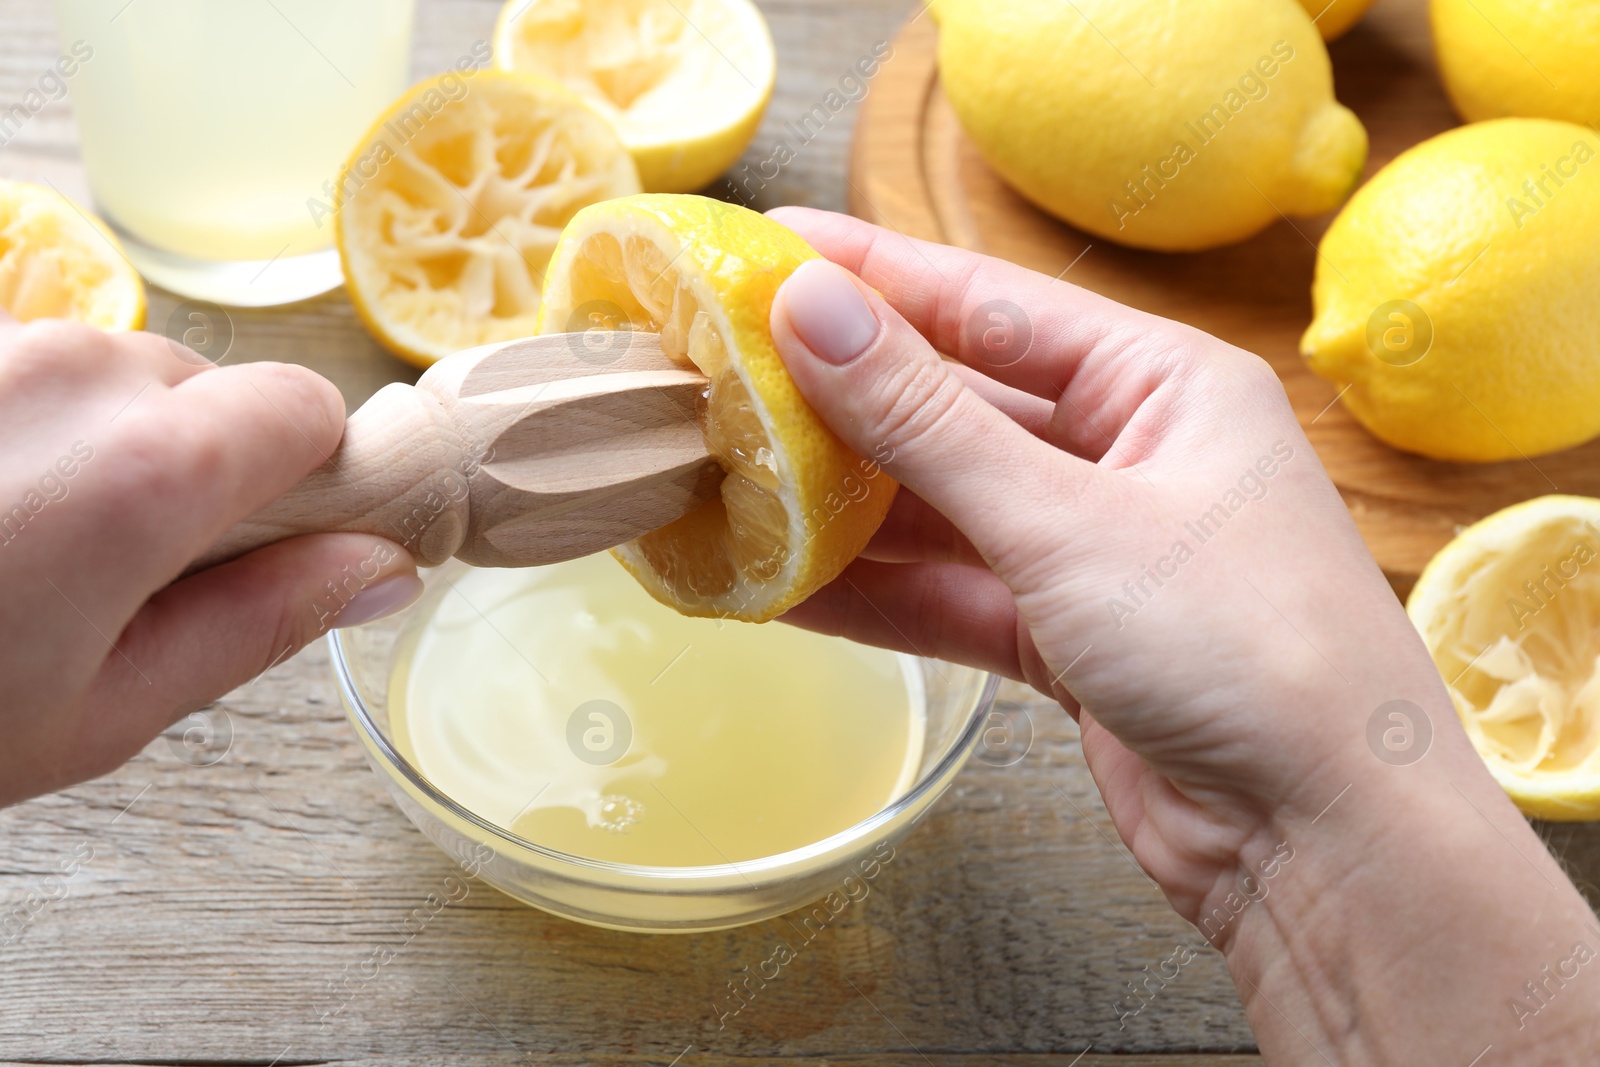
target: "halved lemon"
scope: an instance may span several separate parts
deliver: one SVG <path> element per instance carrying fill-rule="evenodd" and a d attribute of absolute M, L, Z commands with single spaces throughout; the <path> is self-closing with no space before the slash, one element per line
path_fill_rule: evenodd
<path fill-rule="evenodd" d="M 21 322 L 45 318 L 72 319 L 110 332 L 142 329 L 146 315 L 146 295 L 142 280 L 125 255 L 117 238 L 101 221 L 50 187 L 0 179 L 0 306 Z"/>
<path fill-rule="evenodd" d="M 659 332 L 667 355 L 693 365 L 710 378 L 701 419 L 708 446 L 726 472 L 718 497 L 682 518 L 615 550 L 618 557 L 655 598 L 685 614 L 766 622 L 836 577 L 865 546 L 887 511 L 898 485 L 871 460 L 855 456 L 823 423 L 804 400 L 776 352 L 768 326 L 775 291 L 800 263 L 818 255 L 792 231 L 749 209 L 696 196 L 646 194 L 598 204 L 579 213 L 565 231 L 549 267 L 539 333 L 573 332 L 586 329 L 635 329 Z"/>
<path fill-rule="evenodd" d="M 687 192 L 703 188 L 732 165 L 753 139 L 776 82 L 776 52 L 765 20 L 751 0 L 507 0 L 496 24 L 494 54 L 497 67 L 554 78 L 583 96 L 615 125 L 638 164 L 644 189 L 651 192 Z"/>
<path fill-rule="evenodd" d="M 1525 814 L 1556 820 L 1600 820 L 1600 499 L 1552 495 L 1531 500 L 1491 515 L 1461 532 L 1424 570 L 1406 607 L 1448 685 L 1466 732 L 1496 778 Z"/>
<path fill-rule="evenodd" d="M 482 70 L 467 78 L 452 73 L 413 86 L 373 125 L 346 163 L 338 179 L 336 232 L 348 293 L 360 317 L 381 345 L 423 367 L 455 351 L 533 334 L 545 269 L 563 227 L 583 206 L 640 191 L 635 166 L 608 123 L 567 89 L 539 78 Z"/>

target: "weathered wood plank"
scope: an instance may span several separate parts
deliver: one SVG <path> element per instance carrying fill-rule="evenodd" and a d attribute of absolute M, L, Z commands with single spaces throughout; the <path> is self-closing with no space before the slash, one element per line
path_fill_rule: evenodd
<path fill-rule="evenodd" d="M 113 776 L 0 812 L 0 1056 L 14 1063 L 504 1063 L 728 1065 L 788 1060 L 839 1065 L 996 1064 L 1031 1067 L 1255 1064 L 1250 1035 L 1218 957 L 1208 953 L 1184 968 L 1142 1013 L 1120 1025 L 1115 1002 L 1143 970 L 1195 938 L 1116 844 L 1064 713 L 1019 687 L 1007 687 L 1038 730 L 1031 752 L 1013 767 L 973 764 L 876 881 L 871 896 L 845 913 L 720 1030 L 713 1006 L 742 968 L 768 956 L 783 920 L 711 935 L 651 938 L 587 929 L 520 906 L 479 883 L 408 939 L 397 924 L 455 869 L 395 809 L 370 771 L 339 708 L 324 649 L 319 645 L 223 700 L 233 740 L 209 767 L 190 766 L 163 740 Z M 912 9 L 909 0 L 765 0 L 783 64 L 776 99 L 746 162 L 760 163 L 796 120 Z M 412 376 L 362 334 L 342 296 L 334 294 L 287 309 L 234 313 L 236 359 L 295 358 L 330 376 L 354 406 L 385 382 Z M 842 208 L 851 108 L 836 116 L 754 200 L 759 208 L 787 202 Z M 46 0 L 0 0 L 0 103 L 24 93 L 57 49 Z M 69 107 L 52 103 L 0 155 L 0 174 L 51 180 L 83 195 Z M 490 32 L 495 0 L 421 0 L 416 72 L 440 69 Z M 1600 880 L 1600 832 L 1582 827 L 1551 830 L 1583 881 Z M 362 969 L 376 946 L 399 947 L 396 959 L 370 973 Z M 151 326 L 159 330 L 178 301 L 154 293 Z"/>
<path fill-rule="evenodd" d="M 870 1055 L 762 1056 L 762 1063 L 792 1064 L 796 1067 L 970 1067 L 977 1064 L 991 1067 L 1179 1067 L 1252 1067 L 1262 1062 L 1259 1056 L 1182 1053 L 1122 1056 L 1049 1054 L 959 1054 L 935 1052 L 926 1054 L 896 1053 Z M 543 1067 L 591 1067 L 599 1061 L 615 1067 L 661 1067 L 666 1061 L 659 1057 L 643 1055 L 607 1055 L 602 1062 L 587 1056 L 528 1053 L 520 1055 L 508 1052 L 474 1058 L 475 1067 L 504 1067 L 533 1064 Z M 335 1061 L 306 1061 L 287 1056 L 280 1060 L 220 1060 L 227 1067 L 312 1067 L 313 1063 L 337 1062 L 340 1067 L 375 1067 L 395 1062 L 387 1059 L 347 1059 Z M 707 1055 L 691 1049 L 678 1061 L 686 1067 L 750 1067 L 749 1058 Z M 31 1067 L 43 1063 L 72 1067 L 123 1067 L 125 1061 L 50 1060 L 0 1061 L 0 1067 Z M 143 1062 L 153 1067 L 210 1067 L 211 1061 L 183 1060 Z M 427 1063 L 453 1064 L 459 1061 L 440 1057 Z"/>
<path fill-rule="evenodd" d="M 405 941 L 396 925 L 454 870 L 392 807 L 364 760 L 337 705 L 324 648 L 317 646 L 221 702 L 234 737 L 213 767 L 190 767 L 165 740 L 110 777 L 0 813 L 0 915 L 26 905 L 31 891 L 51 897 L 0 951 L 0 1054 L 21 1058 L 161 1059 L 175 1055 L 268 1061 L 291 1045 L 290 1058 L 494 1056 L 508 1038 L 527 1051 L 673 1057 L 687 1045 L 731 1056 L 825 1055 L 839 1050 L 972 1052 L 1195 1049 L 1230 1051 L 1251 1046 L 1218 959 L 1200 959 L 1122 1031 L 1112 1001 L 1143 966 L 1161 961 L 1180 939 L 1194 939 L 1114 845 L 1065 716 L 1019 691 L 1040 734 L 1027 757 L 1012 768 L 973 765 L 878 879 L 873 895 L 845 914 L 720 1030 L 713 1007 L 742 968 L 769 956 L 784 921 L 711 935 L 648 938 L 585 928 L 518 906 L 484 886 L 442 912 L 371 977 L 361 971 L 375 947 Z M 76 874 L 59 884 L 51 873 L 93 849 Z"/>

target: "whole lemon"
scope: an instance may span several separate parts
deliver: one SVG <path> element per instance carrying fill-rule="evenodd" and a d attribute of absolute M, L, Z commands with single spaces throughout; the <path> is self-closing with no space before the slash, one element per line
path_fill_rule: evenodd
<path fill-rule="evenodd" d="M 1341 36 L 1359 21 L 1375 0 L 1299 0 L 1303 7 L 1312 18 L 1325 41 L 1331 41 Z"/>
<path fill-rule="evenodd" d="M 1595 0 L 1432 0 L 1431 15 L 1439 68 L 1447 90 L 1458 112 L 1469 122 L 1512 116 L 1553 118 L 1584 124 L 1600 123 L 1600 3 Z"/>
<path fill-rule="evenodd" d="M 1593 249 L 1600 224 L 1600 139 L 1586 127 L 1543 119 L 1504 119 L 1456 128 L 1414 147 L 1391 162 L 1352 198 L 1322 239 L 1313 289 L 1315 317 L 1300 346 L 1313 372 L 1347 387 L 1342 402 L 1376 436 L 1398 448 L 1443 460 L 1486 462 L 1524 457 L 1571 447 L 1600 433 L 1600 258 Z"/>
<path fill-rule="evenodd" d="M 1188 0 L 1180 6 L 1167 0 L 939 0 L 939 63 L 942 87 L 971 139 L 992 168 L 1029 200 L 1073 225 L 1122 244 L 1171 251 L 1209 248 L 1245 239 L 1284 216 L 1320 213 L 1335 208 L 1351 191 L 1365 162 L 1367 134 L 1353 113 L 1334 102 L 1330 62 L 1319 35 L 1297 0 Z"/>

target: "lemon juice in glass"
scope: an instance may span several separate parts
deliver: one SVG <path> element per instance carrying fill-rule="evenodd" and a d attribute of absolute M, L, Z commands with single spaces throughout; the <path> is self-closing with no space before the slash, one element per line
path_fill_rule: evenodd
<path fill-rule="evenodd" d="M 239 306 L 262 306 L 300 300 L 340 284 L 328 190 L 351 147 L 407 82 L 413 0 L 55 0 L 61 40 L 84 43 L 94 51 L 70 84 L 86 169 L 97 209 L 122 236 L 129 257 L 149 281 L 181 295 Z"/>

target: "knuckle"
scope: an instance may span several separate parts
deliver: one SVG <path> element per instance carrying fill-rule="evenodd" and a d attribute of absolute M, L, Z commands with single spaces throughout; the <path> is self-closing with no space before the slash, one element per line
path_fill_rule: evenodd
<path fill-rule="evenodd" d="M 103 350 L 110 347 L 110 338 L 100 331 L 78 322 L 60 319 L 40 319 L 24 324 L 18 334 L 18 343 L 23 348 L 48 352 L 63 358 L 75 353 L 87 350 Z"/>
<path fill-rule="evenodd" d="M 912 362 L 880 380 L 875 406 L 878 410 L 873 432 L 889 449 L 897 451 L 914 445 L 944 424 L 960 401 L 964 388 L 936 358 Z"/>
<path fill-rule="evenodd" d="M 158 368 L 167 373 L 175 373 L 179 379 L 215 369 L 212 364 L 196 356 L 182 344 L 163 335 L 145 331 L 138 331 L 118 335 L 113 340 L 120 349 L 130 355 L 138 356 L 153 368 Z"/>
<path fill-rule="evenodd" d="M 254 667 L 254 673 L 258 674 L 265 671 L 275 659 L 281 660 L 300 650 L 327 630 L 327 624 L 313 599 L 296 596 L 286 586 L 278 599 L 276 618 L 263 626 L 267 639 L 264 645 L 258 645 L 259 665 Z"/>
<path fill-rule="evenodd" d="M 175 503 L 217 484 L 225 475 L 225 448 L 220 432 L 210 424 L 183 417 L 181 412 L 165 410 L 131 423 L 116 445 L 114 452 L 123 487 L 138 497 Z"/>
<path fill-rule="evenodd" d="M 286 443 L 292 447 L 304 448 L 307 438 L 321 450 L 330 450 L 337 445 L 344 429 L 345 407 L 342 395 L 329 380 L 300 365 L 264 362 L 249 365 L 250 374 L 261 376 L 259 389 L 262 425 L 283 436 Z"/>
<path fill-rule="evenodd" d="M 173 467 L 187 486 L 212 486 L 220 483 L 227 473 L 228 450 L 222 429 L 209 421 L 184 420 L 172 439 L 177 456 Z"/>
<path fill-rule="evenodd" d="M 1233 357 L 1229 362 L 1229 370 L 1242 386 L 1254 393 L 1278 394 L 1283 392 L 1282 383 L 1276 372 L 1264 358 L 1244 350 L 1230 349 Z"/>
<path fill-rule="evenodd" d="M 105 364 L 111 344 L 110 338 L 101 332 L 79 323 L 64 320 L 46 319 L 23 324 L 16 332 L 0 366 L 0 380 L 8 392 L 50 381 L 78 376 Z"/>

